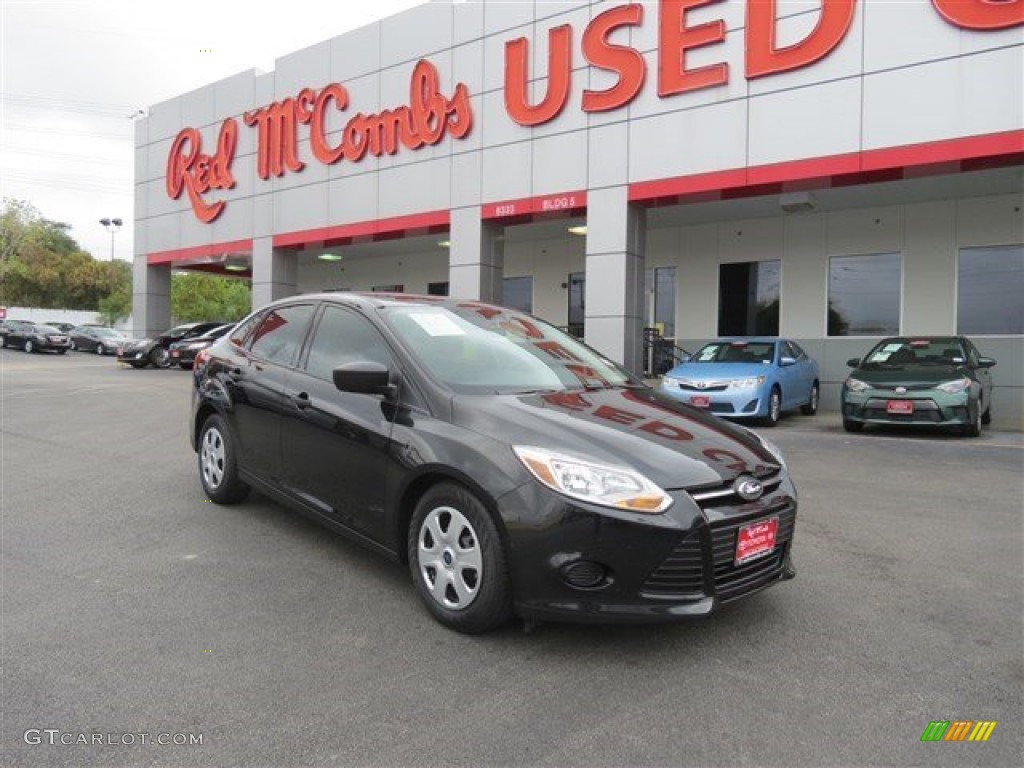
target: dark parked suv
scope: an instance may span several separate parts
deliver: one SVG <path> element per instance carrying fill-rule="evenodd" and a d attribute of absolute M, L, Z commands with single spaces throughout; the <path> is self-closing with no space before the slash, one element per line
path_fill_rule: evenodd
<path fill-rule="evenodd" d="M 536 318 L 489 304 L 403 295 L 321 294 L 289 298 L 256 312 L 196 358 L 191 429 L 202 489 L 217 503 L 240 502 L 252 486 L 409 566 L 415 586 L 435 619 L 462 632 L 480 632 L 499 626 L 513 615 L 586 621 L 664 621 L 707 615 L 722 603 L 754 593 L 794 574 L 791 559 L 797 501 L 785 464 L 775 446 L 746 429 L 663 396 L 575 339 Z"/>

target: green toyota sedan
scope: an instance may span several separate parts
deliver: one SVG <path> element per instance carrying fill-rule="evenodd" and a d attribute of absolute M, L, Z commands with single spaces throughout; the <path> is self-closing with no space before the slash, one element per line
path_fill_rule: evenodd
<path fill-rule="evenodd" d="M 849 432 L 859 432 L 865 424 L 901 424 L 957 427 L 970 436 L 980 436 L 982 425 L 991 422 L 992 368 L 997 361 L 980 355 L 972 342 L 964 336 L 935 336 L 931 337 L 893 337 L 882 340 L 864 358 L 846 361 L 853 370 L 842 386 L 842 411 L 844 428 Z"/>

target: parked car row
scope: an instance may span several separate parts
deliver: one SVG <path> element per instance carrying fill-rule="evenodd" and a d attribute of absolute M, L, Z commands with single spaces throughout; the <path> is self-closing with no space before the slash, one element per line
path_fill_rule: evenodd
<path fill-rule="evenodd" d="M 842 426 L 849 432 L 860 432 L 866 424 L 901 424 L 956 427 L 972 437 L 980 435 L 983 424 L 991 423 L 992 368 L 997 362 L 981 355 L 970 339 L 960 336 L 890 337 L 877 343 L 864 357 L 846 361 L 853 370 L 841 387 Z M 768 427 L 776 425 L 782 411 L 799 408 L 806 416 L 817 413 L 820 391 L 819 367 L 794 340 L 769 338 L 734 338 L 710 342 L 689 359 L 664 374 L 660 390 L 672 398 L 729 419 L 756 420 Z"/>
<path fill-rule="evenodd" d="M 10 347 L 19 348 L 29 353 L 51 350 L 64 355 L 71 347 L 70 338 L 64 331 L 49 325 L 11 319 L 0 322 L 0 345 L 5 348 Z"/>
<path fill-rule="evenodd" d="M 216 322 L 188 323 L 174 327 L 153 338 L 128 340 L 117 349 L 117 360 L 136 368 L 144 368 L 151 365 L 158 368 L 169 367 L 175 364 L 183 368 L 191 368 L 196 354 L 209 346 L 233 327 L 233 323 Z"/>

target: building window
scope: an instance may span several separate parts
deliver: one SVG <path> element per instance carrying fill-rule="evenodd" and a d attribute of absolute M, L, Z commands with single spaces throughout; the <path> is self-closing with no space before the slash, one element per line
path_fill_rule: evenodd
<path fill-rule="evenodd" d="M 449 296 L 449 282 L 445 281 L 446 282 L 434 282 L 428 283 L 428 295 L 437 296 Z"/>
<path fill-rule="evenodd" d="M 957 312 L 957 330 L 958 334 L 991 335 L 1024 333 L 1024 244 L 1005 246 L 968 248 L 960 249 L 958 267 Z"/>
<path fill-rule="evenodd" d="M 663 337 L 674 338 L 675 334 L 676 271 L 676 267 L 662 267 L 654 269 L 654 325 Z"/>
<path fill-rule="evenodd" d="M 724 264 L 720 265 L 719 284 L 719 311 L 718 334 L 722 336 L 748 336 L 752 335 L 777 336 L 779 331 L 780 282 L 781 263 L 778 259 L 758 262 Z"/>
<path fill-rule="evenodd" d="M 831 257 L 828 304 L 828 336 L 886 336 L 899 334 L 901 283 L 901 256 L 897 253 Z"/>
<path fill-rule="evenodd" d="M 404 292 L 404 285 L 400 284 L 390 284 L 386 285 L 372 286 L 372 292 L 399 293 Z"/>
<path fill-rule="evenodd" d="M 519 277 L 503 278 L 503 305 L 516 310 L 527 313 L 532 313 L 533 276 L 528 276 Z"/>
<path fill-rule="evenodd" d="M 568 322 L 566 330 L 575 337 L 583 339 L 585 327 L 585 285 L 586 281 L 585 272 L 569 273 L 567 282 L 568 292 Z"/>

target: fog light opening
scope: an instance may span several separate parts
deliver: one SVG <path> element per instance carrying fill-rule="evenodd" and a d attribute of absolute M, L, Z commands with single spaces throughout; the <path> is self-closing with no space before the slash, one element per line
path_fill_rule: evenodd
<path fill-rule="evenodd" d="M 569 585 L 578 589 L 594 589 L 602 587 L 610 582 L 608 569 L 603 565 L 594 561 L 578 560 L 565 565 L 560 569 L 563 580 Z"/>

